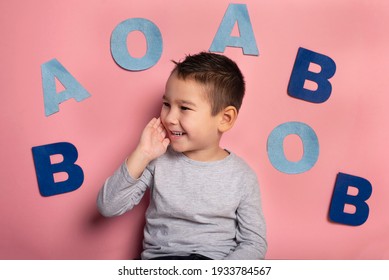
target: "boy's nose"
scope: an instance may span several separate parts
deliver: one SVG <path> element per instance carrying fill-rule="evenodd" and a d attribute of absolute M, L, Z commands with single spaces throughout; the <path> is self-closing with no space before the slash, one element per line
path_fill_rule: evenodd
<path fill-rule="evenodd" d="M 176 112 L 174 111 L 176 110 L 170 110 L 168 114 L 167 114 L 165 118 L 165 122 L 168 124 L 173 124 L 173 125 L 178 123 L 178 117 Z"/>

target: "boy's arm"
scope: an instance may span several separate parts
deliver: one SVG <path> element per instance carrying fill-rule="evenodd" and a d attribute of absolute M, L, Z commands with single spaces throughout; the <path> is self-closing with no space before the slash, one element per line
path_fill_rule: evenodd
<path fill-rule="evenodd" d="M 166 138 L 166 132 L 159 119 L 153 118 L 143 130 L 141 138 L 137 147 L 134 151 L 113 175 L 107 179 L 103 187 L 99 192 L 97 200 L 97 205 L 100 213 L 104 216 L 113 216 L 120 215 L 134 207 L 142 198 L 152 176 L 149 174 L 140 178 L 149 163 L 156 158 L 166 152 L 170 140 Z"/>
<path fill-rule="evenodd" d="M 236 213 L 237 219 L 237 227 L 236 238 L 237 246 L 234 251 L 229 254 L 225 259 L 247 260 L 264 259 L 267 250 L 266 231 L 266 225 L 262 209 L 260 193 L 258 184 L 256 178 L 250 180 L 249 186 L 244 198 L 238 208 Z"/>

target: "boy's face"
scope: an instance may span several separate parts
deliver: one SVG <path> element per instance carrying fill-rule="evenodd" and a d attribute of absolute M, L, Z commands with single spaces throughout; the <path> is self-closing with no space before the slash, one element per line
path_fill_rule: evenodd
<path fill-rule="evenodd" d="M 161 111 L 161 120 L 164 126 L 167 131 L 167 135 L 170 140 L 170 144 L 175 151 L 184 153 L 188 157 L 195 160 L 206 161 L 211 160 L 220 155 L 221 151 L 219 144 L 221 134 L 218 129 L 220 121 L 220 114 L 213 116 L 211 114 L 211 106 L 206 97 L 205 87 L 194 80 L 189 78 L 185 80 L 178 78 L 174 72 L 167 81 L 165 93 L 163 97 L 163 105 Z"/>

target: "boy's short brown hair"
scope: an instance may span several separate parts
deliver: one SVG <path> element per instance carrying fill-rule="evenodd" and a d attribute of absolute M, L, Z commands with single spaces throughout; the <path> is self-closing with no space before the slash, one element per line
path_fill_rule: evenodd
<path fill-rule="evenodd" d="M 211 114 L 214 116 L 228 106 L 234 106 L 239 112 L 245 92 L 245 83 L 244 78 L 238 66 L 234 61 L 223 55 L 206 52 L 202 52 L 194 55 L 187 55 L 182 62 L 175 62 L 175 67 L 172 71 L 172 73 L 176 73 L 178 78 L 185 79 L 190 78 L 206 86 L 207 96 L 211 104 Z"/>

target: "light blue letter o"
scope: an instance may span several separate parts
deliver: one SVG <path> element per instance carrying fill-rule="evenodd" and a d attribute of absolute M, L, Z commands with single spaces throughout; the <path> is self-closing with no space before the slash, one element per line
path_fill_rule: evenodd
<path fill-rule="evenodd" d="M 155 65 L 162 55 L 162 36 L 160 31 L 154 23 L 144 18 L 131 18 L 120 23 L 113 31 L 111 37 L 111 53 L 116 63 L 123 68 L 132 71 L 138 71 L 145 70 Z M 147 49 L 146 53 L 143 57 L 139 58 L 132 57 L 128 51 L 127 46 L 127 40 L 128 34 L 133 31 L 139 31 L 143 33 L 147 42 Z"/>
<path fill-rule="evenodd" d="M 267 147 L 268 156 L 271 163 L 276 169 L 284 173 L 291 174 L 297 174 L 305 172 L 311 169 L 315 164 L 319 155 L 319 144 L 317 136 L 314 130 L 306 124 L 299 122 L 287 122 L 276 127 L 271 133 L 268 138 Z M 304 152 L 302 158 L 297 162 L 289 161 L 285 156 L 283 144 L 286 137 L 291 134 L 296 134 L 302 140 Z"/>

